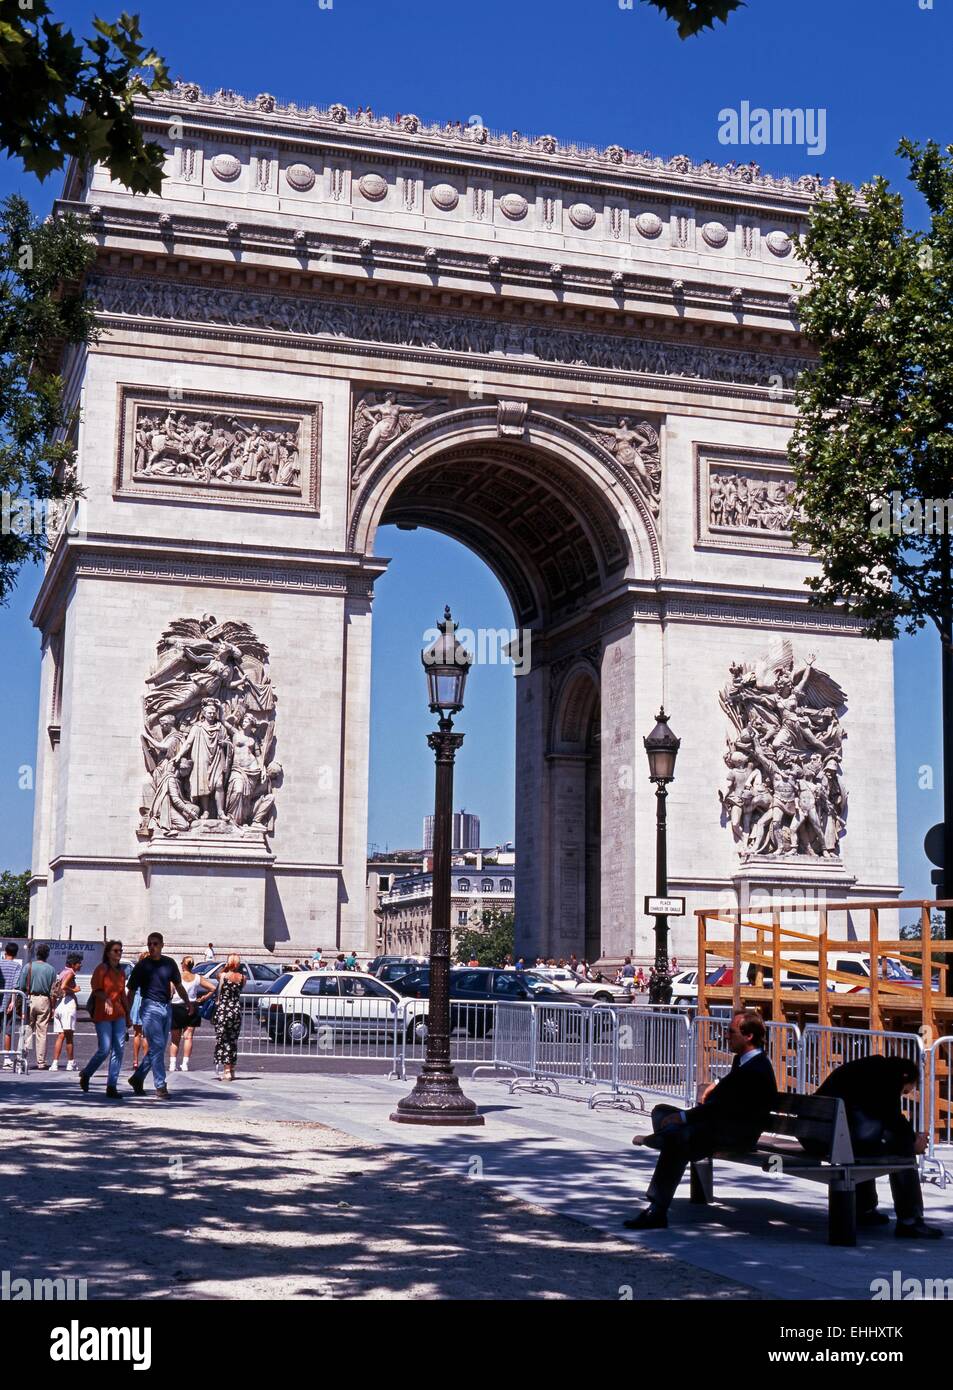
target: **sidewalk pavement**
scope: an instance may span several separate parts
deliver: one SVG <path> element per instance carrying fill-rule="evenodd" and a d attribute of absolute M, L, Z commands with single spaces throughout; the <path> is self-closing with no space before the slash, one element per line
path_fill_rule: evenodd
<path fill-rule="evenodd" d="M 452 1130 L 396 1125 L 388 1117 L 411 1084 L 376 1075 L 248 1075 L 229 1087 L 201 1073 L 173 1077 L 175 1099 L 167 1105 L 132 1098 L 111 1106 L 97 1089 L 84 1099 L 70 1076 L 5 1077 L 0 1093 L 7 1120 L 1 1166 L 7 1219 L 0 1234 L 2 1267 L 31 1278 L 71 1273 L 88 1279 L 90 1297 L 573 1298 L 690 1298 L 869 1299 L 874 1278 L 953 1278 L 953 1221 L 947 1189 L 924 1185 L 928 1219 L 948 1232 L 943 1243 L 898 1243 L 891 1227 L 862 1232 L 855 1250 L 826 1245 L 826 1188 L 799 1180 L 716 1164 L 716 1206 L 692 1207 L 683 1184 L 666 1232 L 628 1233 L 621 1220 L 641 1207 L 655 1154 L 631 1146 L 631 1134 L 649 1129 L 647 1117 L 586 1106 L 587 1092 L 568 1084 L 560 1096 L 510 1092 L 501 1081 L 466 1078 L 464 1088 L 487 1116 L 483 1128 Z M 56 1215 L 69 1212 L 68 1243 Z M 882 1180 L 882 1205 L 889 1211 L 889 1190 Z"/>

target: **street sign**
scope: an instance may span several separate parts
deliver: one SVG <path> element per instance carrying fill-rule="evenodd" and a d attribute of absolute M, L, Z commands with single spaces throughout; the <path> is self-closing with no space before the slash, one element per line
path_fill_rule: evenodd
<path fill-rule="evenodd" d="M 656 897 L 646 895 L 644 910 L 646 915 L 655 916 L 663 915 L 670 916 L 685 916 L 685 897 Z"/>
<path fill-rule="evenodd" d="M 927 833 L 924 840 L 924 850 L 929 861 L 940 869 L 944 867 L 943 858 L 944 823 L 937 823 Z"/>

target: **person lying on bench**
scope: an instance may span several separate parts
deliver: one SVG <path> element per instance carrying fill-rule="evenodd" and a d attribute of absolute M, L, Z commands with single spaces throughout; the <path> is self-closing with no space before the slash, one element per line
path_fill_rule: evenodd
<path fill-rule="evenodd" d="M 902 1097 L 915 1091 L 919 1077 L 918 1066 L 910 1059 L 872 1055 L 851 1061 L 835 1069 L 816 1091 L 816 1095 L 840 1098 L 844 1102 L 855 1158 L 893 1156 L 909 1157 L 909 1167 L 889 1175 L 897 1222 L 895 1234 L 899 1238 L 940 1239 L 943 1230 L 925 1224 L 921 1187 L 915 1157 L 926 1150 L 928 1140 L 925 1134 L 917 1134 L 901 1108 Z M 856 1184 L 858 1225 L 873 1226 L 889 1224 L 889 1217 L 878 1210 L 876 1180 L 871 1179 Z M 801 1140 L 802 1147 L 809 1153 L 819 1152 L 817 1141 Z"/>
<path fill-rule="evenodd" d="M 768 1120 L 777 1092 L 773 1068 L 764 1050 L 766 1029 L 759 1012 L 744 1009 L 732 1016 L 727 1041 L 734 1058 L 729 1074 L 705 1089 L 699 1104 L 686 1112 L 670 1105 L 657 1105 L 652 1112 L 653 1134 L 635 1136 L 633 1143 L 658 1148 L 660 1153 L 648 1193 L 650 1204 L 641 1214 L 622 1223 L 629 1230 L 666 1228 L 668 1209 L 689 1161 L 710 1157 L 718 1150 L 748 1150 L 755 1146 Z"/>

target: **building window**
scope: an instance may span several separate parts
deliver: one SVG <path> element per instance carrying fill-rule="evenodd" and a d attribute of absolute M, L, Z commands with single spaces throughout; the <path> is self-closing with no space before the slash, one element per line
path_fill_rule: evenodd
<path fill-rule="evenodd" d="M 458 879 L 457 887 L 459 892 L 468 893 L 471 891 L 471 885 L 469 880 L 465 878 Z"/>
<path fill-rule="evenodd" d="M 465 927 L 468 923 L 468 914 L 466 910 L 458 911 L 458 926 Z"/>
<path fill-rule="evenodd" d="M 512 880 L 505 878 L 500 881 L 500 892 L 511 892 L 513 887 Z"/>
<path fill-rule="evenodd" d="M 481 883 L 481 892 L 492 892 L 493 888 L 492 880 L 488 879 L 483 879 Z"/>

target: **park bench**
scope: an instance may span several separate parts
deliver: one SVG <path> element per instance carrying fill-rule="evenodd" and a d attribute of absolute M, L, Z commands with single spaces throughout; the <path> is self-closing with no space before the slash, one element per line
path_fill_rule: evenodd
<path fill-rule="evenodd" d="M 790 1093 L 777 1095 L 767 1124 L 755 1148 L 743 1151 L 719 1150 L 712 1157 L 691 1163 L 690 1201 L 707 1205 L 713 1200 L 713 1158 L 828 1185 L 828 1244 L 842 1246 L 856 1246 L 856 1184 L 885 1175 L 910 1165 L 908 1157 L 854 1157 L 844 1103 L 838 1098 Z M 799 1140 L 804 1139 L 824 1147 L 820 1156 L 805 1152 Z"/>

